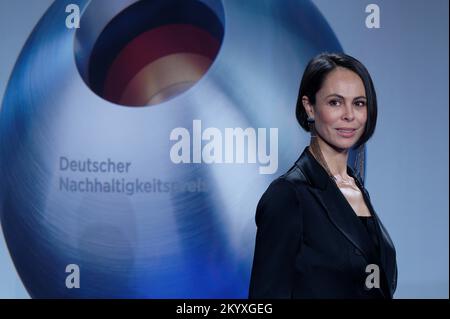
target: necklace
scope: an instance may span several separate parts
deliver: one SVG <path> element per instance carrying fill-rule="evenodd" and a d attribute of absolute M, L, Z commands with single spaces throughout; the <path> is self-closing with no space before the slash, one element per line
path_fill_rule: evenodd
<path fill-rule="evenodd" d="M 337 175 L 333 175 L 333 176 L 337 183 L 347 184 L 348 185 L 355 185 L 354 180 L 353 178 L 349 176 L 348 178 L 344 178 L 340 175 L 336 174 Z"/>
<path fill-rule="evenodd" d="M 332 174 L 323 156 L 317 141 L 316 139 L 313 139 L 309 149 L 314 158 L 316 159 L 325 170 L 329 176 L 338 186 L 341 185 L 346 185 L 350 186 L 355 189 L 359 189 L 356 185 L 354 180 L 350 175 L 348 178 L 344 178 L 340 175 L 337 174 L 335 175 Z"/>
<path fill-rule="evenodd" d="M 344 187 L 345 188 L 350 188 L 358 192 L 360 192 L 360 190 L 356 184 L 354 178 L 353 179 L 350 175 L 348 179 L 344 179 L 342 176 L 338 175 L 333 175 L 334 179 L 338 187 L 340 188 Z"/>

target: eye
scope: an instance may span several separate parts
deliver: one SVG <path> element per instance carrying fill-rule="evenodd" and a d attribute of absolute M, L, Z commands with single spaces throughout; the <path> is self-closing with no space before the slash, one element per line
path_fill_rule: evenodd
<path fill-rule="evenodd" d="M 356 100 L 355 105 L 359 107 L 363 107 L 366 106 L 366 102 L 363 100 L 359 100 L 361 101 L 357 101 Z"/>
<path fill-rule="evenodd" d="M 340 105 L 340 101 L 336 99 L 331 100 L 329 101 L 329 105 L 334 106 L 338 106 Z"/>

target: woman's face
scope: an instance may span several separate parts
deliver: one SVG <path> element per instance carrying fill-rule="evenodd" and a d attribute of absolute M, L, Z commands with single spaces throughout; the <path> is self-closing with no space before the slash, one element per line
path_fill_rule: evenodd
<path fill-rule="evenodd" d="M 303 103 L 308 115 L 314 117 L 316 131 L 320 138 L 332 147 L 339 151 L 351 148 L 357 142 L 364 132 L 365 126 L 367 119 L 367 102 L 364 85 L 360 77 L 354 72 L 342 67 L 338 67 L 327 75 L 320 90 L 316 93 L 316 103 L 313 107 L 309 102 L 307 97 L 303 97 Z"/>

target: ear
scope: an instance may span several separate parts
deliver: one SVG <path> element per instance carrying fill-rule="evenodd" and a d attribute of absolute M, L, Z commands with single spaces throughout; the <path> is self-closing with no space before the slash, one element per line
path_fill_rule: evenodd
<path fill-rule="evenodd" d="M 302 99 L 302 103 L 304 108 L 306 112 L 308 117 L 313 117 L 314 119 L 314 110 L 313 106 L 310 102 L 309 98 L 307 96 L 303 96 Z"/>

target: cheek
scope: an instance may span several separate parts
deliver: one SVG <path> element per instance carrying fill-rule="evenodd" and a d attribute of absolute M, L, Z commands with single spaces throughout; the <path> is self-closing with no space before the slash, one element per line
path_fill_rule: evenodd
<path fill-rule="evenodd" d="M 356 113 L 356 118 L 358 121 L 361 127 L 358 134 L 357 135 L 358 139 L 364 134 L 365 126 L 365 125 L 367 121 L 367 109 L 365 109 L 360 112 Z"/>
<path fill-rule="evenodd" d="M 360 111 L 356 113 L 357 118 L 359 122 L 363 125 L 365 125 L 367 121 L 367 108 L 365 108 Z"/>
<path fill-rule="evenodd" d="M 331 110 L 327 111 L 324 111 L 317 113 L 318 117 L 318 124 L 324 129 L 329 129 L 335 126 L 338 122 L 340 118 L 340 114 L 338 112 L 334 112 Z"/>

